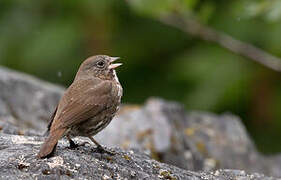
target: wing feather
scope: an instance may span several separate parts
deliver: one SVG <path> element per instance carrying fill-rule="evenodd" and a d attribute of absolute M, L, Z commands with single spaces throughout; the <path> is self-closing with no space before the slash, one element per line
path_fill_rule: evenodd
<path fill-rule="evenodd" d="M 109 81 L 102 81 L 98 79 L 87 79 L 83 80 L 81 79 L 78 81 L 76 81 L 69 87 L 60 101 L 56 115 L 52 124 L 51 131 L 61 128 L 67 128 L 75 125 L 95 116 L 99 113 L 104 110 L 108 107 L 109 100 L 112 87 L 112 83 Z M 86 94 L 87 98 L 84 98 Z"/>

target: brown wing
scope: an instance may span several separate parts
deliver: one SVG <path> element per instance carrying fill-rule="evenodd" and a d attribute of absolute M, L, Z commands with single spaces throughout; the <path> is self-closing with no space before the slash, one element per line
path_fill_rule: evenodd
<path fill-rule="evenodd" d="M 69 87 L 60 101 L 56 115 L 51 127 L 51 131 L 61 128 L 67 128 L 80 123 L 96 115 L 100 112 L 107 108 L 110 101 L 110 97 L 112 85 L 111 81 L 104 81 L 97 79 L 87 79 L 83 80 L 81 79 L 78 81 L 74 81 L 72 85 Z"/>

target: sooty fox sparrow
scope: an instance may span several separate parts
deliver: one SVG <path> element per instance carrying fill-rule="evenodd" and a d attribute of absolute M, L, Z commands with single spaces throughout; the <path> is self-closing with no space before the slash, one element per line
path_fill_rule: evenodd
<path fill-rule="evenodd" d="M 86 59 L 81 65 L 73 82 L 63 95 L 48 126 L 48 136 L 41 148 L 37 156 L 39 158 L 49 157 L 54 151 L 57 144 L 58 140 L 64 136 L 66 136 L 70 143 L 70 147 L 76 145 L 71 139 L 72 137 L 79 136 L 83 136 L 88 137 L 97 145 L 98 149 L 105 151 L 99 143 L 92 137 L 106 127 L 111 121 L 117 111 L 118 111 L 121 100 L 122 93 L 123 91 L 114 69 L 123 64 L 117 63 L 113 64 L 114 61 L 118 59 L 117 57 L 111 57 L 104 55 L 98 55 Z"/>

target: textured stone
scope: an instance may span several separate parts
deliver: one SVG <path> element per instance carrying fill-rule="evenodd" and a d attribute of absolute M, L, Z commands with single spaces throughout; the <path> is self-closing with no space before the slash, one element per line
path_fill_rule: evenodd
<path fill-rule="evenodd" d="M 174 165 L 183 169 L 195 171 L 214 171 L 213 179 L 218 172 L 220 178 L 224 177 L 224 172 L 228 176 L 234 176 L 244 178 L 243 171 L 226 170 L 216 171 L 218 169 L 238 169 L 253 173 L 257 172 L 276 177 L 281 177 L 281 155 L 271 156 L 264 156 L 257 151 L 252 141 L 249 137 L 241 121 L 238 117 L 228 113 L 220 115 L 204 112 L 188 112 L 178 103 L 165 101 L 160 99 L 152 98 L 147 101 L 143 106 L 124 105 L 121 110 L 106 129 L 96 136 L 97 140 L 102 144 L 108 147 L 114 147 L 119 152 L 128 153 L 132 149 L 137 149 L 139 153 L 143 152 L 149 155 L 154 159 L 169 164 Z M 42 139 L 41 135 L 45 132 L 47 123 L 64 89 L 24 74 L 9 70 L 5 68 L 0 68 L 0 136 L 2 139 L 0 143 L 0 162 L 4 169 L 0 173 L 5 172 L 7 176 L 11 171 L 7 170 L 9 164 L 14 165 L 6 156 L 13 159 L 13 154 L 30 158 L 28 163 L 34 163 L 32 159 L 36 153 L 39 145 Z M 66 144 L 63 140 L 57 151 L 59 156 L 65 153 L 75 153 L 66 148 Z M 86 153 L 88 149 L 81 148 L 72 158 L 89 158 L 78 153 Z M 150 176 L 146 171 L 135 171 L 143 175 L 142 178 Z M 164 169 L 159 173 L 165 176 L 169 174 Z M 75 141 L 89 141 L 86 139 L 80 138 L 76 138 Z M 111 178 L 109 174 L 104 174 L 103 179 Z M 25 136 L 9 136 L 6 134 L 23 135 Z M 92 174 L 92 170 L 84 170 L 81 172 L 88 171 Z M 18 140 L 22 140 L 21 144 L 17 144 Z M 28 142 L 30 137 L 31 139 L 33 143 Z M 96 152 L 93 157 L 99 156 Z M 127 150 L 122 152 L 119 148 Z M 165 165 L 165 166 L 174 168 L 173 166 Z M 27 172 L 26 177 L 31 176 Z M 200 177 L 204 173 L 198 173 Z M 44 179 L 45 176 L 40 177 L 39 179 Z M 24 165 L 19 167 L 24 169 Z M 254 177 L 259 179 L 259 175 Z M 47 170 L 43 173 L 49 173 Z M 55 169 L 56 172 L 61 170 Z"/>
<path fill-rule="evenodd" d="M 98 140 L 109 147 L 136 148 L 147 151 L 154 159 L 186 169 L 191 170 L 204 170 L 202 171 L 215 170 L 221 168 L 246 170 L 250 172 L 259 172 L 278 177 L 281 177 L 281 165 L 280 156 L 264 156 L 258 153 L 247 132 L 241 121 L 238 117 L 228 113 L 217 115 L 211 113 L 201 112 L 186 112 L 184 108 L 179 103 L 169 102 L 160 99 L 152 98 L 142 107 L 138 106 L 124 106 L 118 115 L 106 129 L 96 136 Z"/>
<path fill-rule="evenodd" d="M 58 145 L 57 151 L 54 157 L 47 159 L 36 159 L 36 154 L 39 150 L 42 141 L 42 137 L 37 137 L 1 134 L 0 139 L 0 180 L 17 179 L 99 179 L 167 179 L 174 180 L 179 179 L 196 180 L 203 179 L 207 180 L 212 179 L 231 179 L 246 180 L 250 179 L 269 180 L 274 180 L 277 178 L 267 177 L 261 174 L 248 174 L 243 171 L 235 170 L 218 170 L 214 172 L 194 172 L 185 170 L 153 160 L 147 155 L 135 150 L 125 151 L 118 148 L 110 149 L 117 153 L 113 156 L 96 153 L 93 145 L 81 146 L 76 149 L 72 150 L 68 148 L 68 144 L 65 140 L 61 140 Z M 81 138 L 77 141 L 81 143 Z"/>
<path fill-rule="evenodd" d="M 45 130 L 46 123 L 54 110 L 61 95 L 63 91 L 63 88 L 51 84 L 37 79 L 28 75 L 10 70 L 2 67 L 0 69 L 0 121 L 8 122 L 18 127 L 21 131 L 25 131 L 28 129 L 32 129 L 37 131 L 42 134 Z"/>

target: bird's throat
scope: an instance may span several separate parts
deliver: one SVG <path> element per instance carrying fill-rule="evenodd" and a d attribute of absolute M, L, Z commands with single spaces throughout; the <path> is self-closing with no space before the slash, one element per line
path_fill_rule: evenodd
<path fill-rule="evenodd" d="M 113 76 L 115 81 L 119 83 L 119 79 L 118 78 L 115 70 L 113 70 Z"/>

